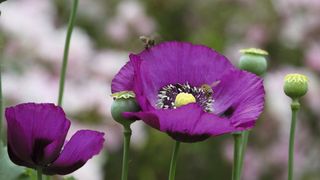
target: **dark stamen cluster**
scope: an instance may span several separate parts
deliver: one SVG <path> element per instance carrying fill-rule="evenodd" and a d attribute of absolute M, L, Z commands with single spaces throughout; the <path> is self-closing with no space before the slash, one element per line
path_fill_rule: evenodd
<path fill-rule="evenodd" d="M 159 90 L 157 105 L 157 107 L 165 109 L 174 109 L 176 108 L 175 103 L 176 96 L 180 93 L 187 93 L 192 94 L 195 98 L 197 103 L 202 107 L 204 111 L 208 112 L 212 112 L 213 111 L 212 106 L 213 100 L 212 96 L 212 92 L 200 87 L 196 87 L 192 86 L 187 83 L 182 84 L 178 83 L 179 84 L 170 84 L 163 87 Z"/>

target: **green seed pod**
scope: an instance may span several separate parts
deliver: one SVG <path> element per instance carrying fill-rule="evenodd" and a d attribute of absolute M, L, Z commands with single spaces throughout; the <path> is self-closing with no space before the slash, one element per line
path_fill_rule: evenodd
<path fill-rule="evenodd" d="M 138 119 L 130 119 L 123 117 L 122 113 L 125 112 L 136 112 L 140 111 L 140 107 L 137 103 L 135 99 L 135 94 L 131 91 L 120 91 L 122 92 L 118 92 L 111 95 L 114 99 L 114 101 L 111 108 L 111 113 L 114 120 L 126 127 L 129 127 L 132 122 L 133 124 L 133 122 Z"/>
<path fill-rule="evenodd" d="M 240 53 L 242 53 L 242 56 L 240 57 L 239 68 L 250 72 L 255 74 L 259 76 L 264 74 L 266 72 L 268 64 L 267 66 L 267 62 L 266 57 L 268 54 L 269 53 L 265 51 L 260 49 L 252 48 L 248 48 L 250 49 L 246 49 L 240 50 Z"/>
<path fill-rule="evenodd" d="M 284 83 L 284 90 L 285 94 L 293 99 L 297 99 L 303 96 L 307 93 L 308 89 L 308 79 L 305 75 L 299 74 L 288 74 L 285 76 Z"/>

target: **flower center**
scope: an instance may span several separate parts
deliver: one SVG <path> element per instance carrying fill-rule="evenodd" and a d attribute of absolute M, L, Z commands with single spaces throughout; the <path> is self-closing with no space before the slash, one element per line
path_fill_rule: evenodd
<path fill-rule="evenodd" d="M 196 100 L 195 98 L 192 94 L 186 93 L 180 93 L 176 96 L 175 101 L 175 106 L 178 107 L 189 104 L 189 103 L 193 103 L 197 101 Z"/>
<path fill-rule="evenodd" d="M 192 86 L 187 83 L 182 84 L 178 83 L 179 84 L 170 84 L 165 86 L 160 89 L 158 95 L 158 99 L 156 105 L 158 108 L 167 109 L 175 109 L 178 107 L 191 103 L 196 103 L 201 106 L 204 111 L 207 112 L 211 112 L 213 111 L 212 106 L 213 100 L 212 96 L 213 92 L 211 86 L 207 85 L 203 85 L 199 87 Z"/>

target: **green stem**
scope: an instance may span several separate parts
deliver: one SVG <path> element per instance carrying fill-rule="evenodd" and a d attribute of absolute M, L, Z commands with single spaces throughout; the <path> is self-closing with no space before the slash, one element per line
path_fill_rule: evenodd
<path fill-rule="evenodd" d="M 37 180 L 42 180 L 42 170 L 41 169 L 37 169 Z"/>
<path fill-rule="evenodd" d="M 128 126 L 124 126 L 124 145 L 123 156 L 122 169 L 122 173 L 121 180 L 127 180 L 128 178 L 128 174 L 129 158 L 129 153 L 130 141 L 132 133 L 131 128 L 130 130 L 130 125 Z"/>
<path fill-rule="evenodd" d="M 240 153 L 240 176 L 241 178 L 244 163 L 245 155 L 246 150 L 249 136 L 250 132 L 249 130 L 247 131 L 240 132 L 242 133 L 242 143 Z"/>
<path fill-rule="evenodd" d="M 69 21 L 66 38 L 64 50 L 63 61 L 61 70 L 60 75 L 59 92 L 58 101 L 58 105 L 61 106 L 62 104 L 64 89 L 65 79 L 67 67 L 69 51 L 70 44 L 71 38 L 72 33 L 75 21 L 77 10 L 78 4 L 78 0 L 73 0 L 73 4 L 69 19 Z"/>
<path fill-rule="evenodd" d="M 300 107 L 300 105 L 297 99 L 293 99 L 292 103 L 291 104 L 292 116 L 290 132 L 289 149 L 288 166 L 288 180 L 292 180 L 293 178 L 294 160 L 294 148 L 295 138 L 296 120 L 297 112 L 299 111 Z"/>
<path fill-rule="evenodd" d="M 240 180 L 241 172 L 241 154 L 240 156 L 241 152 L 242 138 L 242 134 L 240 133 L 235 133 L 234 135 L 233 133 L 234 141 L 234 158 L 233 167 L 232 176 L 232 180 Z"/>
<path fill-rule="evenodd" d="M 51 176 L 47 175 L 45 177 L 46 180 L 50 180 L 51 178 Z"/>
<path fill-rule="evenodd" d="M 180 142 L 178 141 L 176 141 L 173 149 L 173 153 L 171 159 L 169 174 L 169 180 L 174 180 L 175 178 L 176 170 L 177 158 L 180 145 Z"/>
<path fill-rule="evenodd" d="M 68 61 L 68 57 L 69 53 L 71 38 L 76 17 L 78 5 L 79 0 L 73 0 L 73 3 L 71 12 L 69 18 L 68 26 L 65 43 L 64 49 L 63 60 L 60 73 L 59 90 L 58 98 L 58 102 L 57 102 L 59 106 L 62 106 L 63 95 L 64 93 L 65 79 Z M 46 176 L 46 179 L 49 180 L 51 179 L 50 176 Z"/>
<path fill-rule="evenodd" d="M 2 132 L 3 116 L 3 101 L 2 86 L 2 77 L 1 75 L 2 71 L 2 67 L 0 63 L 0 140 L 2 143 Z M 1 147 L 0 147 L 1 150 L 3 148 Z"/>

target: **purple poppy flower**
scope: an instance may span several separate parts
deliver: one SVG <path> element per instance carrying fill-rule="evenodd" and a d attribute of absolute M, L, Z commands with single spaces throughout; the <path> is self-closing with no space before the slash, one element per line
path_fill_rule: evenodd
<path fill-rule="evenodd" d="M 45 104 L 26 103 L 11 107 L 6 108 L 5 112 L 8 128 L 8 153 L 10 158 L 15 164 L 35 169 L 41 168 L 43 173 L 49 175 L 59 174 L 62 175 L 68 174 L 80 168 L 93 156 L 99 153 L 103 147 L 104 137 L 103 139 L 104 133 L 88 130 L 82 130 L 78 131 L 72 136 L 70 140 L 66 142 L 65 139 L 70 126 L 70 122 L 67 118 L 62 108 L 49 103 Z"/>
<path fill-rule="evenodd" d="M 190 43 L 178 42 L 166 42 L 157 45 L 136 55 L 130 55 L 130 60 L 120 71 L 114 78 L 112 82 L 112 93 L 125 90 L 132 90 L 136 95 L 136 99 L 141 107 L 142 111 L 138 112 L 126 112 L 122 114 L 127 117 L 133 116 L 141 119 L 146 123 L 154 128 L 167 133 L 176 140 L 184 142 L 192 142 L 204 140 L 210 136 L 215 136 L 228 133 L 246 130 L 253 127 L 264 106 L 264 95 L 263 80 L 254 74 L 235 68 L 226 57 L 207 47 L 202 45 L 194 45 Z"/>

